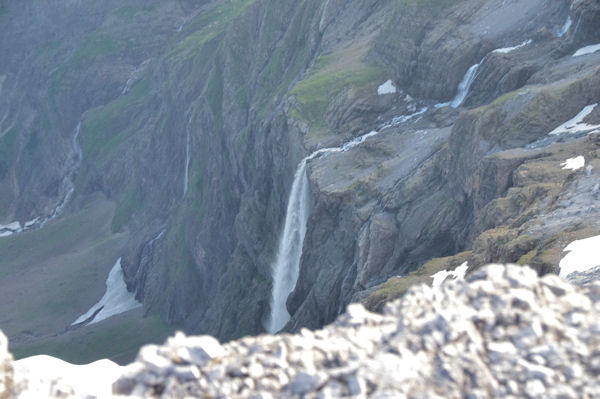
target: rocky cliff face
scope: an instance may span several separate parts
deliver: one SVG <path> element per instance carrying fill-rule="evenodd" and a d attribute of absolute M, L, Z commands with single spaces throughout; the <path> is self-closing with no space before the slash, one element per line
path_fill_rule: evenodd
<path fill-rule="evenodd" d="M 26 247 L 29 236 L 43 237 L 39 258 L 22 260 L 30 276 L 48 268 L 50 258 L 60 265 L 76 286 L 91 281 L 54 326 L 40 334 L 38 325 L 2 318 L 12 342 L 32 343 L 63 333 L 68 321 L 84 313 L 101 296 L 105 274 L 120 256 L 127 283 L 144 305 L 144 312 L 192 332 L 210 333 L 224 340 L 262 332 L 269 315 L 272 265 L 282 227 L 294 170 L 302 158 L 318 148 L 337 146 L 373 129 L 379 132 L 358 147 L 308 161 L 311 209 L 297 284 L 286 304 L 292 318 L 286 329 L 317 328 L 334 320 L 352 300 L 367 298 L 392 276 L 452 268 L 467 260 L 472 268 L 492 260 L 532 264 L 541 273 L 556 271 L 563 247 L 570 241 L 599 233 L 593 203 L 596 194 L 598 141 L 592 129 L 547 135 L 586 108 L 600 101 L 600 52 L 574 57 L 575 50 L 599 42 L 600 11 L 595 1 L 396 1 L 282 1 L 275 7 L 263 0 L 96 3 L 80 0 L 65 5 L 36 1 L 23 5 L 3 1 L 0 11 L 0 58 L 8 60 L 0 66 L 0 204 L 0 224 L 32 222 L 28 231 L 1 238 L 7 249 Z M 63 257 L 44 241 L 70 232 L 86 213 L 85 223 L 102 227 L 72 245 L 85 261 Z M 562 170 L 560 163 L 582 154 L 589 169 Z M 64 303 L 68 294 L 60 288 L 61 275 L 49 287 L 54 303 Z M 600 124 L 600 108 L 594 108 L 581 122 L 591 126 Z M 469 86 L 458 87 L 470 66 L 479 64 Z M 15 261 L 8 259 L 0 265 L 16 282 Z M 442 105 L 462 91 L 465 96 L 458 108 Z M 389 79 L 395 91 L 378 96 L 378 87 Z M 574 22 L 564 33 L 567 17 Z M 66 311 L 49 308 L 51 315 Z"/>

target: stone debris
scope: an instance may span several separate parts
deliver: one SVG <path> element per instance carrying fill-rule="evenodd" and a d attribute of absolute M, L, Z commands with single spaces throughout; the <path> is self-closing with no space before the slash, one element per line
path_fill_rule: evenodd
<path fill-rule="evenodd" d="M 180 333 L 168 339 L 164 346 L 146 346 L 112 387 L 115 394 L 143 397 L 177 398 L 192 397 L 215 398 L 332 398 L 348 396 L 356 398 L 517 398 L 600 398 L 600 301 L 600 282 L 593 280 L 578 288 L 553 274 L 539 279 L 534 271 L 526 267 L 491 265 L 474 272 L 464 280 L 447 281 L 436 289 L 423 285 L 411 288 L 403 298 L 387 305 L 383 316 L 368 312 L 360 305 L 353 304 L 331 325 L 315 332 L 303 330 L 297 335 L 248 337 L 222 345 L 210 337 L 188 337 Z"/>
<path fill-rule="evenodd" d="M 0 399 L 5 399 L 10 398 L 13 390 L 13 378 L 12 355 L 8 351 L 8 341 L 4 334 L 0 330 Z"/>

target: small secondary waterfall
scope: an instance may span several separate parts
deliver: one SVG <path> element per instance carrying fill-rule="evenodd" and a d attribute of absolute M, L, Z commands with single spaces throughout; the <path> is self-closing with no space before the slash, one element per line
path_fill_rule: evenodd
<path fill-rule="evenodd" d="M 138 70 L 138 68 L 136 67 L 126 82 L 126 83 L 121 93 L 121 95 L 125 95 L 129 92 L 131 88 L 131 84 L 133 80 L 136 76 L 136 74 Z"/>
<path fill-rule="evenodd" d="M 459 85 L 457 93 L 454 99 L 450 103 L 450 107 L 457 108 L 462 105 L 468 94 L 469 90 L 477 75 L 477 72 L 481 64 L 479 63 L 471 66 L 468 70 Z"/>
<path fill-rule="evenodd" d="M 436 104 L 435 107 L 438 108 L 449 106 L 456 108 L 460 107 L 464 102 L 469 93 L 471 87 L 478 75 L 478 71 L 481 65 L 485 62 L 489 55 L 495 53 L 506 54 L 524 47 L 532 43 L 531 38 L 518 45 L 510 47 L 496 49 L 485 55 L 479 63 L 473 65 L 468 69 L 458 87 L 456 96 L 449 102 Z"/>
<path fill-rule="evenodd" d="M 570 16 L 568 16 L 566 21 L 557 34 L 557 37 L 561 37 L 565 35 L 569 30 L 572 24 L 572 20 Z"/>
<path fill-rule="evenodd" d="M 280 239 L 277 253 L 272 268 L 273 288 L 271 294 L 271 312 L 267 327 L 268 333 L 275 333 L 282 329 L 290 319 L 290 315 L 287 310 L 286 305 L 287 298 L 294 289 L 299 275 L 299 269 L 307 223 L 310 212 L 309 184 L 306 172 L 307 161 L 320 158 L 332 153 L 345 152 L 361 144 L 368 138 L 376 135 L 387 128 L 398 125 L 426 112 L 428 108 L 424 108 L 412 114 L 397 117 L 382 125 L 379 131 L 373 131 L 357 137 L 338 147 L 325 148 L 317 150 L 302 160 L 297 167 L 288 201 L 283 232 Z"/>
<path fill-rule="evenodd" d="M 81 120 L 77 125 L 71 142 L 73 155 L 70 160 L 70 164 L 68 165 L 69 171 L 65 176 L 61 184 L 66 192 L 62 199 L 55 208 L 52 214 L 43 219 L 40 224 L 40 229 L 49 221 L 57 217 L 62 211 L 70 199 L 74 191 L 74 186 L 73 179 L 77 170 L 81 163 L 83 155 L 82 150 L 78 142 L 78 137 L 80 133 L 81 125 Z"/>
<path fill-rule="evenodd" d="M 459 84 L 457 89 L 457 93 L 453 100 L 443 103 L 436 104 L 434 108 L 439 108 L 449 106 L 456 108 L 460 107 L 465 100 L 469 92 L 471 86 L 477 76 L 477 72 L 480 66 L 486 58 L 484 57 L 480 63 L 475 64 L 470 67 L 465 74 L 462 80 Z"/>
<path fill-rule="evenodd" d="M 190 135 L 188 131 L 187 135 L 186 144 L 186 157 L 184 173 L 184 186 L 183 193 L 184 197 L 187 193 L 189 184 L 189 175 L 190 153 Z"/>

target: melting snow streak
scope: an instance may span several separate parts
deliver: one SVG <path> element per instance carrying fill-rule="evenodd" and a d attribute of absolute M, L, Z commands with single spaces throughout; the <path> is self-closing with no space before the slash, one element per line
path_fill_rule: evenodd
<path fill-rule="evenodd" d="M 112 268 L 106 281 L 106 292 L 99 302 L 90 308 L 88 312 L 80 316 L 72 325 L 78 324 L 83 322 L 90 318 L 93 318 L 89 323 L 90 325 L 110 317 L 136 308 L 143 305 L 135 299 L 135 294 L 127 290 L 121 265 L 121 258 L 119 258 Z"/>
<path fill-rule="evenodd" d="M 600 44 L 595 44 L 597 45 L 590 45 L 582 48 L 576 51 L 573 55 L 573 57 L 576 57 L 594 53 L 598 51 L 600 51 Z"/>
<path fill-rule="evenodd" d="M 452 271 L 442 270 L 436 273 L 431 276 L 433 278 L 432 287 L 435 288 L 439 287 L 447 278 L 451 276 L 455 279 L 464 279 L 464 277 L 468 268 L 468 262 L 465 262 Z"/>
<path fill-rule="evenodd" d="M 600 251 L 597 250 L 600 246 L 600 236 L 596 236 L 585 239 L 572 241 L 564 250 L 564 252 L 570 252 L 559 262 L 560 271 L 559 275 L 562 277 L 566 277 L 573 272 L 580 272 L 588 270 L 596 266 L 600 265 Z"/>
<path fill-rule="evenodd" d="M 598 104 L 595 104 L 589 105 L 583 108 L 583 110 L 575 116 L 575 117 L 559 126 L 549 133 L 549 135 L 558 135 L 566 133 L 573 133 L 589 131 L 595 130 L 600 128 L 600 125 L 590 125 L 582 121 L 589 115 L 590 115 Z"/>

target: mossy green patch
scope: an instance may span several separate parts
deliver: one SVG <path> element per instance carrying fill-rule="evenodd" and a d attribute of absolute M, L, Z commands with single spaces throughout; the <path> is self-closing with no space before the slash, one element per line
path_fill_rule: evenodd
<path fill-rule="evenodd" d="M 107 55 L 116 52 L 119 48 L 118 42 L 114 39 L 105 35 L 97 34 L 91 36 L 86 39 L 74 54 L 70 61 L 70 65 L 76 67 L 82 67 L 90 64 L 98 57 Z"/>
<path fill-rule="evenodd" d="M 184 54 L 190 52 L 200 51 L 203 45 L 207 42 L 215 38 L 220 34 L 224 32 L 229 25 L 236 17 L 240 15 L 245 8 L 252 4 L 256 0 L 228 0 L 226 1 L 216 2 L 213 7 L 202 13 L 187 24 L 187 30 L 195 32 L 188 36 L 172 49 L 171 55 Z"/>
<path fill-rule="evenodd" d="M 292 89 L 291 94 L 295 95 L 300 106 L 298 111 L 301 116 L 319 126 L 325 125 L 324 114 L 331 99 L 337 95 L 344 89 L 350 87 L 361 88 L 382 78 L 384 72 L 381 68 L 367 65 L 357 59 L 347 63 L 342 53 L 326 55 L 319 57 L 309 72 L 309 77 L 301 81 Z"/>
<path fill-rule="evenodd" d="M 132 112 L 149 93 L 149 79 L 144 79 L 133 87 L 129 93 L 104 106 L 95 109 L 86 118 L 82 126 L 81 135 L 81 142 L 83 153 L 101 162 L 106 161 L 111 153 L 133 132 L 133 128 L 130 122 Z"/>
<path fill-rule="evenodd" d="M 371 311 L 378 312 L 382 312 L 385 305 L 388 302 L 401 297 L 406 293 L 409 288 L 416 284 L 429 283 L 431 279 L 425 276 L 421 276 L 411 275 L 412 276 L 398 277 L 393 277 L 388 280 L 371 293 L 364 303 L 365 307 Z"/>
<path fill-rule="evenodd" d="M 86 364 L 102 358 L 107 358 L 122 364 L 133 361 L 139 349 L 143 345 L 151 343 L 161 344 L 175 329 L 167 325 L 157 316 L 152 316 L 145 318 L 141 318 L 140 312 L 136 311 L 135 316 L 127 315 L 120 315 L 105 321 L 35 343 L 14 346 L 10 348 L 16 359 L 42 354 L 50 355 L 75 364 Z"/>
<path fill-rule="evenodd" d="M 128 190 L 118 203 L 111 225 L 111 232 L 120 232 L 135 213 L 137 211 L 142 209 L 144 197 L 141 189 L 138 185 Z"/>
<path fill-rule="evenodd" d="M 134 15 L 140 10 L 136 8 L 131 6 L 124 6 L 114 11 L 114 15 L 122 19 L 124 19 L 128 20 L 134 17 Z"/>
<path fill-rule="evenodd" d="M 443 8 L 451 6 L 461 1 L 462 0 L 402 0 L 406 5 L 416 6 L 426 8 Z"/>

